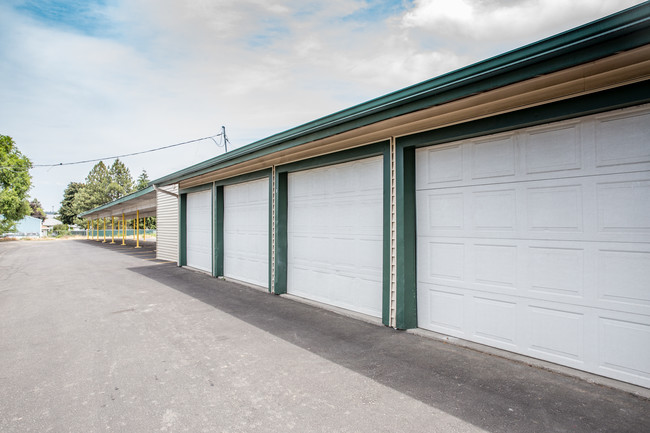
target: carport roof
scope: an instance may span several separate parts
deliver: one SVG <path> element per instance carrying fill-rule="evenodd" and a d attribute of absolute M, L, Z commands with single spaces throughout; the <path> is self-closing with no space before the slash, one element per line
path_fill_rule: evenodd
<path fill-rule="evenodd" d="M 106 204 L 79 214 L 79 217 L 90 219 L 124 215 L 127 219 L 136 217 L 138 210 L 140 217 L 156 216 L 156 193 L 153 185 L 142 190 L 135 192 Z"/>

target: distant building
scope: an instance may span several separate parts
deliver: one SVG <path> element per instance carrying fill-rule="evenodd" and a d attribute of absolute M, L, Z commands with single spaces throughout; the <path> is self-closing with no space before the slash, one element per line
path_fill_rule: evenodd
<path fill-rule="evenodd" d="M 58 220 L 51 217 L 48 217 L 42 224 L 43 230 L 42 228 L 43 235 L 47 235 L 52 229 L 54 226 L 62 224 L 62 222 Z"/>
<path fill-rule="evenodd" d="M 42 223 L 41 219 L 30 216 L 23 217 L 23 219 L 16 223 L 16 228 L 11 234 L 19 236 L 36 236 L 40 237 L 42 232 Z"/>

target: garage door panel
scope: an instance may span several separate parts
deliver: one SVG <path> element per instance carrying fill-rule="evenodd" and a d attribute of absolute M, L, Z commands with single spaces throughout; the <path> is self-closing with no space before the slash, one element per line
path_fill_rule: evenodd
<path fill-rule="evenodd" d="M 382 158 L 378 157 L 293 173 L 289 173 L 288 246 L 288 262 L 287 283 L 288 293 L 324 303 L 374 316 L 381 317 L 383 245 L 383 175 Z"/>
<path fill-rule="evenodd" d="M 650 244 L 650 162 L 650 110 L 646 107 L 533 128 L 416 151 L 416 173 L 418 317 L 420 327 L 650 387 L 650 361 L 646 348 L 650 346 Z"/>
<path fill-rule="evenodd" d="M 648 378 L 650 374 L 650 327 L 650 322 L 640 317 L 617 315 L 599 317 L 598 326 L 601 345 L 599 352 L 599 367 L 612 372 L 612 376 L 624 380 L 640 382 L 646 386 L 650 385 Z"/>
<path fill-rule="evenodd" d="M 187 215 L 186 226 L 186 261 L 188 266 L 209 272 L 212 272 L 212 194 L 210 190 L 187 194 L 186 211 Z"/>
<path fill-rule="evenodd" d="M 253 181 L 230 185 L 224 187 L 224 276 L 268 288 L 268 272 L 269 268 L 268 251 L 268 242 L 269 234 L 268 230 L 269 218 L 268 179 L 262 179 Z"/>

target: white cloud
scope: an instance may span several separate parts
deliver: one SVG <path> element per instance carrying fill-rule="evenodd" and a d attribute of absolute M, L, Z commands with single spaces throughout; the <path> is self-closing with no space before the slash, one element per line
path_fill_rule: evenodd
<path fill-rule="evenodd" d="M 524 0 L 520 1 L 510 0 L 456 0 L 452 2 L 443 0 L 415 0 L 415 7 L 403 16 L 403 26 L 407 28 L 418 28 L 448 38 L 461 38 L 477 41 L 501 41 L 541 34 L 549 36 L 556 33 L 561 28 L 569 28 L 620 10 L 641 2 L 630 0 Z"/>
<path fill-rule="evenodd" d="M 479 1 L 461 0 L 440 2 L 419 0 L 403 4 L 410 8 L 385 15 L 373 16 L 376 1 L 322 0 L 313 1 L 219 0 L 132 0 L 112 3 L 94 14 L 104 19 L 107 30 L 99 36 L 45 24 L 5 4 L 0 6 L 0 94 L 0 133 L 14 136 L 20 149 L 38 163 L 78 160 L 139 151 L 217 133 L 224 124 L 234 148 L 380 95 L 441 74 L 503 51 L 582 23 L 635 3 L 628 1 Z M 222 153 L 211 140 L 168 151 L 125 159 L 135 178 L 144 167 L 153 179 Z M 91 165 L 35 170 L 33 195 L 48 209 L 58 208 L 65 185 L 71 181 L 82 181 Z"/>

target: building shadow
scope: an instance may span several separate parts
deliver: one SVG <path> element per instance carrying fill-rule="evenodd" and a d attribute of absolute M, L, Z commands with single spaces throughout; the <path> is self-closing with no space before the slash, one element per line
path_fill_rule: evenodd
<path fill-rule="evenodd" d="M 443 342 L 346 317 L 324 309 L 182 268 L 171 264 L 133 267 L 130 271 L 140 274 L 185 294 L 290 343 L 465 421 L 488 431 L 531 432 L 571 431 L 576 432 L 617 431 L 650 431 L 650 403 L 646 400 L 625 392 L 591 384 L 582 380 Z"/>

